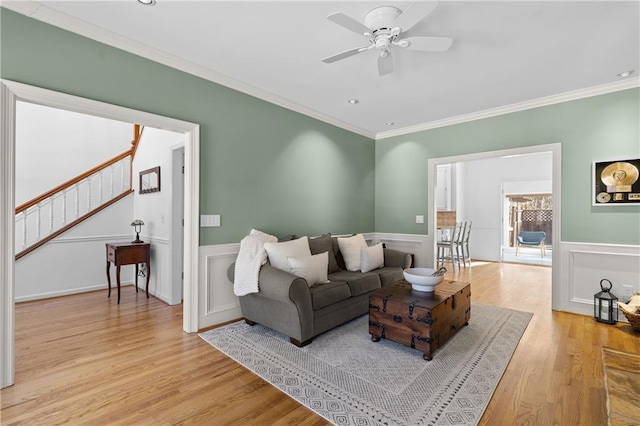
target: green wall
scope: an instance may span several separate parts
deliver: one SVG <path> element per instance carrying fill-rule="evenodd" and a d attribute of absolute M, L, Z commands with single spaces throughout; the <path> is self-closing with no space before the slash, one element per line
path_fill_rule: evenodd
<path fill-rule="evenodd" d="M 593 161 L 640 158 L 640 88 L 623 91 L 425 131 L 376 141 L 376 175 L 375 198 L 376 203 L 375 230 L 381 232 L 427 234 L 428 224 L 415 225 L 415 214 L 426 214 L 428 208 L 426 199 L 428 180 L 427 163 L 428 159 L 527 146 L 562 143 L 562 241 L 622 244 L 640 244 L 640 206 L 591 206 L 591 169 Z"/>
<path fill-rule="evenodd" d="M 7 79 L 201 124 L 201 213 L 221 215 L 222 227 L 201 229 L 200 245 L 238 242 L 252 226 L 277 235 L 366 232 L 370 231 L 427 234 L 428 224 L 415 225 L 415 215 L 427 213 L 427 159 L 550 143 L 562 143 L 562 241 L 640 244 L 640 206 L 591 207 L 591 165 L 594 160 L 640 158 L 640 89 L 634 89 L 386 139 L 377 142 L 213 83 L 0 8 L 0 76 Z"/>
<path fill-rule="evenodd" d="M 7 10 L 0 7 L 0 76 L 5 79 L 201 124 L 201 214 L 221 214 L 221 228 L 201 228 L 200 245 L 238 242 L 253 227 L 278 235 L 365 232 L 374 231 L 374 167 L 375 145 L 372 140 L 205 80 Z"/>

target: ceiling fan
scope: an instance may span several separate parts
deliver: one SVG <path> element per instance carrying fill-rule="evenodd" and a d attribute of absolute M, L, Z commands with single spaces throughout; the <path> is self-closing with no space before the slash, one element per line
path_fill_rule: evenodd
<path fill-rule="evenodd" d="M 329 15 L 327 19 L 349 30 L 362 35 L 368 40 L 368 45 L 351 49 L 323 59 L 324 63 L 331 63 L 374 48 L 379 51 L 378 62 L 378 70 L 380 77 L 393 72 L 393 61 L 390 49 L 395 46 L 412 50 L 435 52 L 447 51 L 453 43 L 453 39 L 449 37 L 419 36 L 403 37 L 410 29 L 424 18 L 438 6 L 438 1 L 416 1 L 404 11 L 392 6 L 384 6 L 375 8 L 367 13 L 363 24 L 342 13 L 338 12 Z"/>

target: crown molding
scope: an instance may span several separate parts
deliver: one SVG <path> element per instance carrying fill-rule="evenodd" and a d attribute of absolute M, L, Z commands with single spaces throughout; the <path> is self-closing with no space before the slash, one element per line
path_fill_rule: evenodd
<path fill-rule="evenodd" d="M 207 80 L 310 117 L 371 139 L 375 139 L 376 134 L 346 122 L 304 106 L 224 74 L 172 55 L 150 46 L 123 36 L 47 7 L 35 1 L 0 0 L 0 6 L 10 10 L 105 44 L 184 72 Z"/>
<path fill-rule="evenodd" d="M 443 127 L 497 116 L 526 110 L 585 98 L 635 88 L 640 87 L 640 79 L 639 77 L 619 81 L 563 93 L 535 99 L 490 109 L 411 126 L 396 130 L 377 133 L 375 139 L 379 140 L 414 133 L 421 131 Z"/>
<path fill-rule="evenodd" d="M 497 116 L 618 91 L 640 87 L 640 77 L 633 78 L 521 102 L 513 104 L 415 125 L 389 131 L 375 133 L 312 109 L 224 74 L 176 57 L 160 50 L 49 8 L 35 1 L 27 0 L 0 0 L 0 6 L 13 11 L 94 40 L 164 65 L 224 86 L 329 124 L 374 140 L 379 140 L 413 133 Z"/>

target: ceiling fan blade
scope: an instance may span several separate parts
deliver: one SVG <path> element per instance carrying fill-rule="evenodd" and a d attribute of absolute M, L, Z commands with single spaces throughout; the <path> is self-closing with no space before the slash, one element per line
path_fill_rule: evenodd
<path fill-rule="evenodd" d="M 350 17 L 339 12 L 328 15 L 327 19 L 332 22 L 358 34 L 363 35 L 371 32 L 371 30 L 359 22 Z"/>
<path fill-rule="evenodd" d="M 405 48 L 411 50 L 442 52 L 447 51 L 451 46 L 453 42 L 453 38 L 448 37 L 414 36 L 416 37 L 408 37 L 401 40 L 402 41 L 407 41 L 411 44 Z"/>
<path fill-rule="evenodd" d="M 386 56 L 379 55 L 378 60 L 378 67 L 379 75 L 382 76 L 389 74 L 393 71 L 393 61 L 391 53 L 388 51 Z"/>
<path fill-rule="evenodd" d="M 363 46 L 365 47 L 361 47 L 348 50 L 329 57 L 322 59 L 323 62 L 328 63 L 332 63 L 339 60 L 352 56 L 361 52 L 369 49 L 371 47 L 369 46 Z"/>
<path fill-rule="evenodd" d="M 403 12 L 392 24 L 393 27 L 400 27 L 404 33 L 409 30 L 429 14 L 437 7 L 439 3 L 437 0 L 431 1 L 416 1 L 403 11 Z"/>

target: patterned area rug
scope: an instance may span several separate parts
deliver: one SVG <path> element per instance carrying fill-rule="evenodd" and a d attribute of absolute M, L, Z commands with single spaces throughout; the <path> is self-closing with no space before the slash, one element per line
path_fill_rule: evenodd
<path fill-rule="evenodd" d="M 603 347 L 602 352 L 605 386 L 607 396 L 608 424 L 612 426 L 619 426 L 636 425 L 640 424 L 640 354 L 635 354 Z"/>
<path fill-rule="evenodd" d="M 532 317 L 530 313 L 472 303 L 470 324 L 462 329 L 442 347 L 434 352 L 432 361 L 423 361 L 422 352 L 383 339 L 379 342 L 372 342 L 368 333 L 368 314 L 363 316 L 319 336 L 308 346 L 299 348 L 291 344 L 286 336 L 259 325 L 252 327 L 242 321 L 199 334 L 203 339 L 287 394 L 334 424 L 343 425 L 419 425 L 474 425 L 478 423 L 523 333 Z"/>

